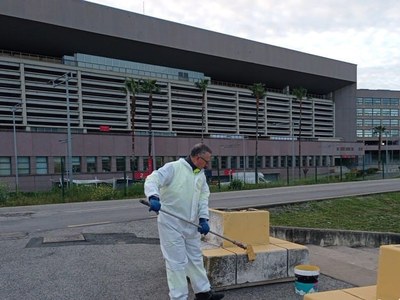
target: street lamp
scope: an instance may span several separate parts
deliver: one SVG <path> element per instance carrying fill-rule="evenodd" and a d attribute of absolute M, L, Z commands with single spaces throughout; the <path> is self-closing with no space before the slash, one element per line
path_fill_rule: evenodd
<path fill-rule="evenodd" d="M 18 109 L 21 109 L 21 103 L 18 103 L 11 108 L 12 113 L 13 129 L 13 136 L 14 150 L 15 170 L 15 191 L 18 192 L 19 185 L 18 170 L 18 159 L 17 146 L 16 133 L 16 129 L 15 114 Z"/>
<path fill-rule="evenodd" d="M 50 81 L 49 83 L 50 83 L 55 87 L 62 84 L 65 84 L 66 94 L 67 116 L 67 153 L 68 159 L 67 164 L 68 170 L 67 168 L 68 178 L 68 186 L 72 186 L 73 181 L 72 160 L 72 136 L 71 132 L 70 111 L 69 86 L 69 80 L 74 77 L 73 76 L 72 72 L 68 72 L 64 74 L 55 79 Z"/>

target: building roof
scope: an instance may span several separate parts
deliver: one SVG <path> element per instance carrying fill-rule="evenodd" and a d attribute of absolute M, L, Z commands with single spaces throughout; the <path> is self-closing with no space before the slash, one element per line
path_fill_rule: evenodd
<path fill-rule="evenodd" d="M 310 94 L 327 94 L 356 82 L 356 65 L 274 46 L 159 19 L 135 13 L 112 8 L 80 0 L 29 0 L 1 0 L 0 5 L 0 33 L 1 49 L 57 57 L 79 53 L 83 53 L 202 72 L 213 80 L 244 84 L 263 83 L 270 88 L 282 89 L 288 86 L 292 88 L 300 86 L 307 88 Z"/>

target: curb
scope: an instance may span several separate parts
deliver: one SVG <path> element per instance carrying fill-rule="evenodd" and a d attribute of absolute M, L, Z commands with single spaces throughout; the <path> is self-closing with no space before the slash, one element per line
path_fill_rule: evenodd
<path fill-rule="evenodd" d="M 363 231 L 341 230 L 306 228 L 298 227 L 270 226 L 270 235 L 277 238 L 300 244 L 311 244 L 324 247 L 329 246 L 333 246 L 362 247 L 367 247 L 376 248 L 388 244 L 400 244 L 400 234 L 394 233 Z"/>

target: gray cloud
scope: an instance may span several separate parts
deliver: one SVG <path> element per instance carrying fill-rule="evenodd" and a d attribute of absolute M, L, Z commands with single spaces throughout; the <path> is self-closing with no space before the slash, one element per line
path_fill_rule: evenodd
<path fill-rule="evenodd" d="M 399 70 L 400 60 L 399 54 L 400 42 L 400 19 L 398 15 L 400 8 L 400 1 L 396 0 L 276 0 L 239 0 L 231 1 L 223 0 L 213 1 L 205 0 L 201 1 L 187 0 L 152 0 L 136 1 L 114 0 L 91 0 L 91 1 L 143 14 L 143 8 L 146 15 L 201 28 L 257 41 L 321 56 L 353 63 L 358 65 L 358 85 L 363 88 L 400 90 Z"/>

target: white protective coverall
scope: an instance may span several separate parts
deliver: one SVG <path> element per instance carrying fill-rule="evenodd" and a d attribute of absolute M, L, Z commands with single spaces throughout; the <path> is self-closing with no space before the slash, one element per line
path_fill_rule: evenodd
<path fill-rule="evenodd" d="M 166 264 L 166 268 L 170 299 L 187 299 L 188 295 L 188 286 L 186 276 L 189 276 L 194 293 L 206 292 L 210 290 L 210 284 L 203 263 L 203 259 L 200 244 L 200 234 L 196 227 L 160 211 L 158 217 L 158 228 L 161 248 Z M 144 190 L 147 197 L 154 195 L 159 196 L 161 204 L 161 209 L 172 213 L 197 224 L 200 218 L 209 219 L 208 204 L 208 199 L 210 193 L 203 170 L 195 174 L 190 164 L 182 158 L 176 161 L 168 163 L 154 172 L 146 178 Z"/>

